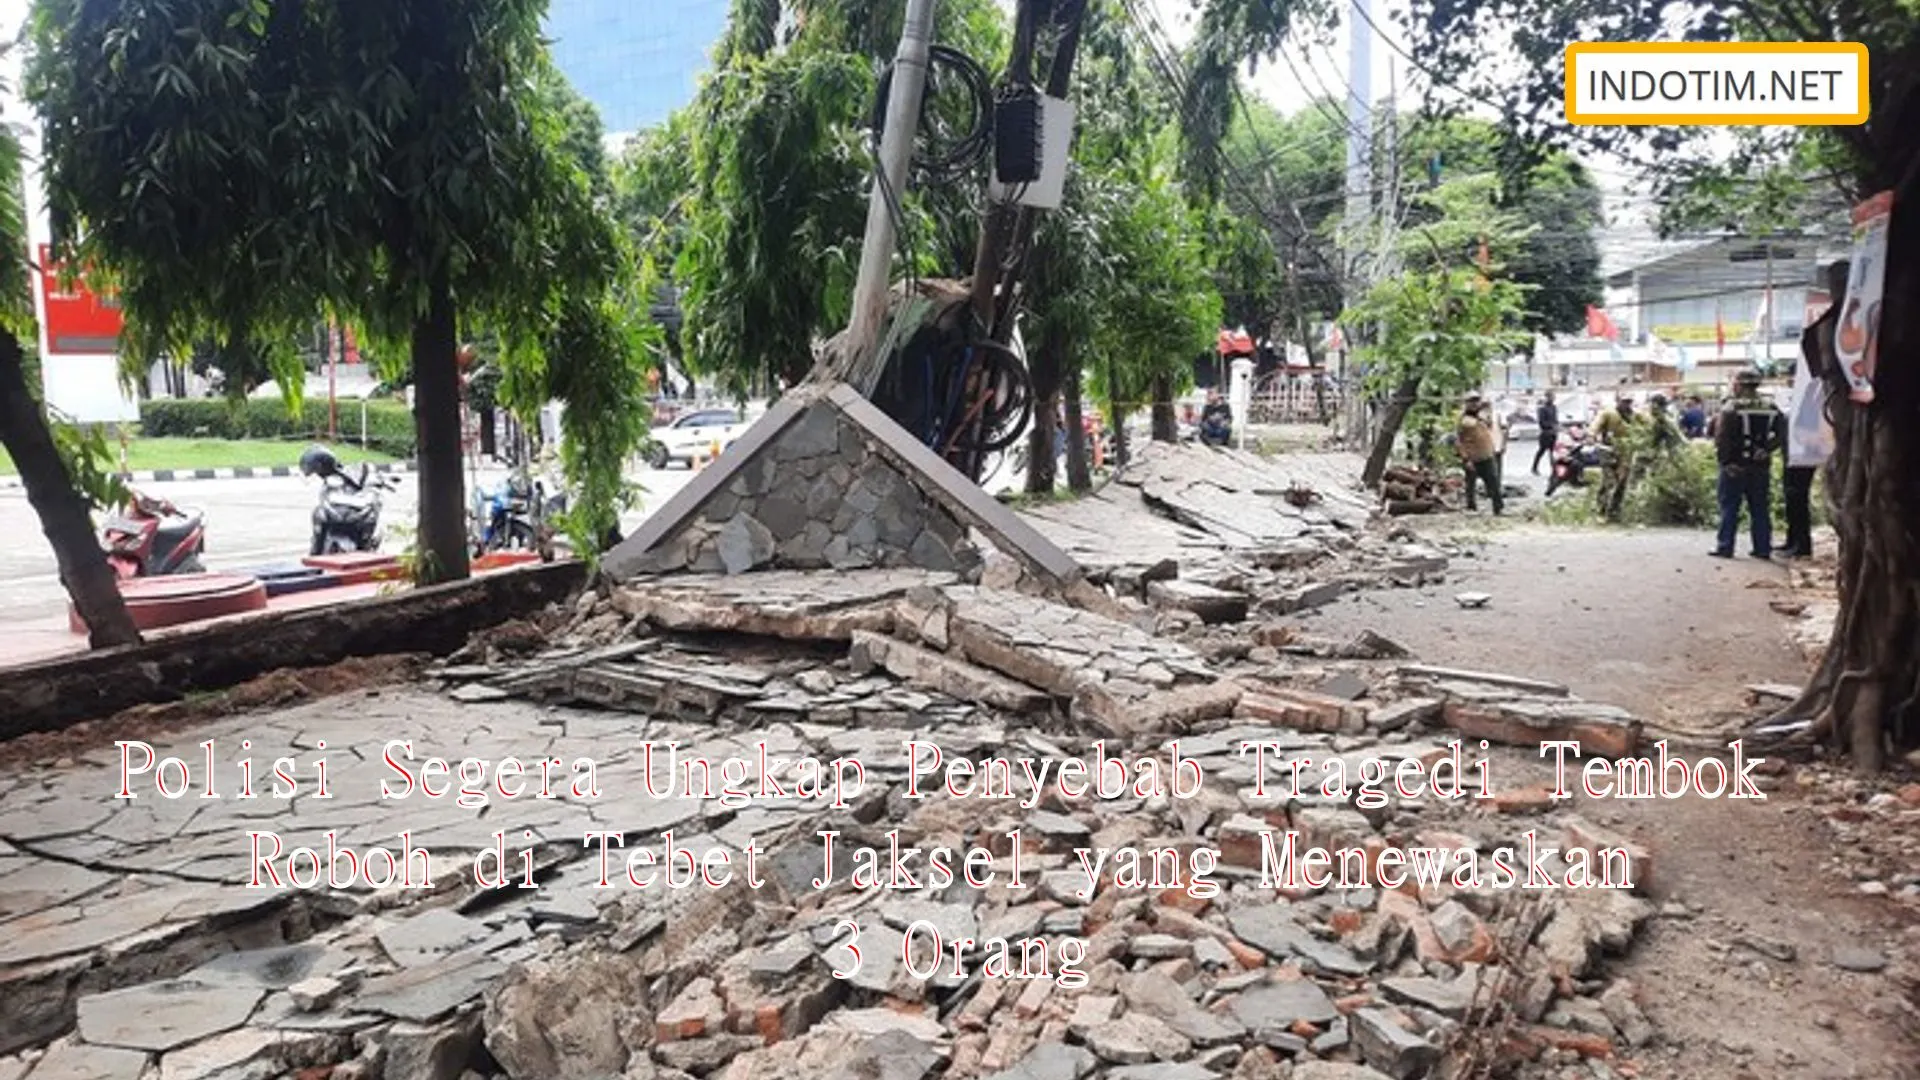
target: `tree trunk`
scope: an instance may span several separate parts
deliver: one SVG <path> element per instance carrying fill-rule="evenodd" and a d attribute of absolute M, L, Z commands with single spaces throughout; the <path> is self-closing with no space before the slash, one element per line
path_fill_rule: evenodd
<path fill-rule="evenodd" d="M 1161 375 L 1155 377 L 1152 383 L 1153 391 L 1151 418 L 1151 436 L 1154 441 L 1166 443 L 1176 442 L 1178 438 L 1178 423 L 1173 402 L 1173 385 L 1171 376 Z"/>
<path fill-rule="evenodd" d="M 1038 495 L 1051 494 L 1057 485 L 1056 453 L 1061 390 L 1062 355 L 1069 344 L 1061 334 L 1049 333 L 1039 342 L 1031 363 L 1035 405 L 1033 421 L 1028 438 L 1028 459 L 1025 492 Z"/>
<path fill-rule="evenodd" d="M 1417 397 L 1420 379 L 1417 375 L 1404 379 L 1382 411 L 1379 427 L 1371 447 L 1361 480 L 1367 488 L 1377 488 L 1390 459 L 1393 448 L 1405 419 Z"/>
<path fill-rule="evenodd" d="M 1113 446 L 1113 468 L 1117 470 L 1125 466 L 1130 456 L 1125 422 L 1126 414 L 1121 392 L 1117 363 L 1109 360 L 1108 373 L 1109 428 Z"/>
<path fill-rule="evenodd" d="M 1920 216 L 1911 211 L 1920 191 L 1909 172 L 1908 190 L 1898 194 L 1891 224 L 1873 401 L 1864 407 L 1849 400 L 1845 373 L 1833 364 L 1826 374 L 1828 414 L 1834 426 L 1835 448 L 1824 474 L 1830 513 L 1839 541 L 1837 576 L 1839 615 L 1821 664 L 1798 700 L 1775 719 L 1812 719 L 1813 733 L 1853 760 L 1857 772 L 1874 773 L 1885 767 L 1889 751 L 1898 754 L 1920 747 L 1920 541 L 1912 527 L 1920 516 L 1920 370 L 1913 362 L 1920 354 Z"/>
<path fill-rule="evenodd" d="M 470 575 L 466 496 L 464 487 L 459 373 L 456 360 L 457 342 L 454 304 L 447 284 L 442 280 L 433 286 L 427 312 L 412 326 L 411 359 L 414 379 L 418 464 L 419 513 L 417 547 L 420 558 L 418 578 L 422 584 L 465 579 Z"/>
<path fill-rule="evenodd" d="M 0 333 L 0 440 L 12 458 L 47 539 L 54 552 L 61 581 L 89 630 L 89 643 L 94 649 L 136 643 L 141 640 L 96 535 L 86 501 L 76 490 L 60 456 L 39 401 L 26 383 L 19 340 L 12 333 Z"/>
<path fill-rule="evenodd" d="M 1091 490 L 1091 473 L 1090 450 L 1085 426 L 1081 374 L 1076 364 L 1070 367 L 1065 380 L 1064 411 L 1068 434 L 1066 460 L 1068 487 L 1072 492 L 1083 493 Z"/>
<path fill-rule="evenodd" d="M 480 435 L 480 453 L 486 457 L 497 458 L 498 454 L 495 410 L 493 406 L 489 405 L 477 409 Z"/>

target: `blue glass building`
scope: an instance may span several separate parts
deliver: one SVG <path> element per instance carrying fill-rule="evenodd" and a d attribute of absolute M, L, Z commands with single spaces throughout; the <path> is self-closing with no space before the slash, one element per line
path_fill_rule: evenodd
<path fill-rule="evenodd" d="M 712 49 L 724 29 L 729 0 L 551 0 L 545 27 L 559 67 L 581 94 L 596 105 L 608 133 L 626 133 L 652 126 L 692 99 L 699 75 L 708 69 Z"/>

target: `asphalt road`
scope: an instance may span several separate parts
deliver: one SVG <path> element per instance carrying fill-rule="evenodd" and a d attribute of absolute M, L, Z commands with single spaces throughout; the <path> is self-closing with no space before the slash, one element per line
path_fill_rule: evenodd
<path fill-rule="evenodd" d="M 307 554 L 311 533 L 311 514 L 318 498 L 318 482 L 299 477 L 187 481 L 139 485 L 141 490 L 206 515 L 207 546 L 204 561 L 209 570 L 241 569 L 296 562 Z M 56 562 L 22 489 L 9 487 L 0 490 L 0 597 L 0 624 L 43 621 L 66 613 L 67 599 L 57 577 Z M 403 474 L 397 490 L 385 494 L 381 518 L 386 551 L 402 551 L 413 529 L 417 510 L 417 486 L 413 474 Z M 623 515 L 623 531 L 629 531 L 688 481 L 690 471 L 678 469 L 663 471 L 643 470 L 632 477 L 647 491 L 641 510 Z M 505 476 L 504 470 L 481 471 L 481 484 L 492 484 Z"/>

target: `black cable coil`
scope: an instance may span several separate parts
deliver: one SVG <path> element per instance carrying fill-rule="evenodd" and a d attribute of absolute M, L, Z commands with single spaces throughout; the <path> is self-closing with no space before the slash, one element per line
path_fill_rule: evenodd
<path fill-rule="evenodd" d="M 921 176 L 935 181 L 956 179 L 982 160 L 992 140 L 994 120 L 994 102 L 989 75 L 978 63 L 961 51 L 948 46 L 934 45 L 929 50 L 928 90 L 922 97 L 920 126 L 925 128 L 929 111 L 938 97 L 935 90 L 945 78 L 957 78 L 966 90 L 970 106 L 966 133 L 946 148 L 923 154 L 917 149 L 912 165 Z M 884 130 L 894 65 L 890 63 L 880 75 L 870 124 L 876 144 Z"/>

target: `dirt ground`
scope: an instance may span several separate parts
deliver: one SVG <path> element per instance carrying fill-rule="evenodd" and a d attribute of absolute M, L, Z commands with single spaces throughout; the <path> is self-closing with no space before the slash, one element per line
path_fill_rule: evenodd
<path fill-rule="evenodd" d="M 1636 981 L 1665 1045 L 1639 1062 L 1642 1078 L 1898 1078 L 1920 1076 L 1920 1032 L 1910 1030 L 1886 976 L 1842 971 L 1829 960 L 1835 947 L 1920 947 L 1920 928 L 1886 899 L 1863 895 L 1840 862 L 1823 817 L 1788 774 L 1764 801 L 1597 802 L 1579 795 L 1579 814 L 1616 827 L 1648 848 L 1654 868 L 1650 894 L 1664 911 L 1615 969 Z M 1664 729 L 1703 736 L 1753 714 L 1744 702 L 1747 683 L 1802 683 L 1810 666 L 1788 643 L 1783 619 L 1768 608 L 1786 583 L 1785 567 L 1748 560 L 1707 559 L 1708 537 L 1688 531 L 1575 531 L 1528 526 L 1483 531 L 1485 542 L 1474 559 L 1457 560 L 1443 586 L 1352 596 L 1318 614 L 1316 629 L 1340 634 L 1373 628 L 1410 648 L 1422 662 L 1520 674 L 1563 682 L 1582 698 L 1624 706 Z M 1516 754 L 1494 763 L 1515 786 L 1551 778 L 1549 766 Z M 1492 594 L 1485 609 L 1463 610 L 1452 598 L 1464 590 Z"/>

